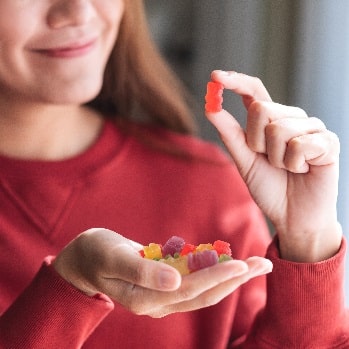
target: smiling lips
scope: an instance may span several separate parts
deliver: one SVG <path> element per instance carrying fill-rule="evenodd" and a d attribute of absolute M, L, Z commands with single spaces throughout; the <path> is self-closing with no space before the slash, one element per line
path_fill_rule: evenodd
<path fill-rule="evenodd" d="M 50 57 L 57 58 L 73 58 L 83 56 L 87 54 L 94 48 L 96 41 L 95 39 L 94 39 L 82 44 L 74 44 L 64 47 L 60 47 L 47 49 L 43 49 L 35 50 L 39 53 L 44 54 Z"/>

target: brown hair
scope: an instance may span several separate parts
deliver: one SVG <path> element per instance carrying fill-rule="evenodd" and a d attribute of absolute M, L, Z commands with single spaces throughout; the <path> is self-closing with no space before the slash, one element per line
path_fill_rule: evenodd
<path fill-rule="evenodd" d="M 106 67 L 103 86 L 100 94 L 88 104 L 107 115 L 130 119 L 137 118 L 141 115 L 142 119 L 181 133 L 194 133 L 197 129 L 188 102 L 189 98 L 186 89 L 167 64 L 154 43 L 149 32 L 144 7 L 142 0 L 125 0 L 125 12 L 120 27 L 119 35 Z"/>

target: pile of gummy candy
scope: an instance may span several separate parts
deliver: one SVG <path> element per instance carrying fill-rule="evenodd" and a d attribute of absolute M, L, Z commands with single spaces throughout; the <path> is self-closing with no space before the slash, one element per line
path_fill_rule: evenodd
<path fill-rule="evenodd" d="M 232 259 L 231 254 L 230 244 L 224 241 L 217 240 L 212 244 L 210 243 L 195 245 L 186 242 L 183 238 L 177 236 L 173 236 L 163 245 L 155 243 L 151 243 L 147 246 L 144 246 L 142 250 L 139 251 L 140 255 L 144 258 L 155 260 L 165 263 L 177 269 L 182 275 L 186 275 L 190 273 L 221 262 Z"/>

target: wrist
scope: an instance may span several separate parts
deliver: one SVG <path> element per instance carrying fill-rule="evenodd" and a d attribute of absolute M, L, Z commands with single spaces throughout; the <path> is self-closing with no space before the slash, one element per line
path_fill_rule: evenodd
<path fill-rule="evenodd" d="M 280 257 L 283 259 L 295 262 L 304 263 L 314 263 L 323 261 L 332 257 L 337 253 L 340 248 L 342 240 L 342 230 L 340 224 L 337 222 L 331 226 L 323 230 L 311 231 L 312 232 L 306 231 L 298 234 L 282 233 L 278 232 L 279 240 Z"/>
<path fill-rule="evenodd" d="M 69 255 L 69 246 L 64 250 L 53 260 L 52 265 L 56 271 L 64 280 L 83 293 L 91 297 L 95 296 L 98 292 L 90 287 L 83 279 L 75 269 L 74 264 L 72 259 Z"/>

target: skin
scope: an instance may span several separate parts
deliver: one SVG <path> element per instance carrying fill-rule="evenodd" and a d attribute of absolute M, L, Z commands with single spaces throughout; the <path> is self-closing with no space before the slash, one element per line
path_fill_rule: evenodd
<path fill-rule="evenodd" d="M 96 138 L 103 123 L 102 116 L 80 105 L 95 96 L 100 89 L 106 61 L 117 35 L 123 11 L 123 2 L 115 0 L 55 0 L 49 1 L 3 0 L 0 5 L 0 151 L 3 155 L 25 159 L 57 160 L 75 156 L 86 149 Z M 246 133 L 227 111 L 206 114 L 210 121 L 216 126 L 256 201 L 276 226 L 279 233 L 282 257 L 295 261 L 314 262 L 330 257 L 338 250 L 341 238 L 336 216 L 339 141 L 319 120 L 308 118 L 302 110 L 273 103 L 261 82 L 257 79 L 243 75 L 215 71 L 211 77 L 242 97 L 247 109 L 247 128 Z M 134 313 L 160 317 L 176 312 L 188 311 L 215 304 L 252 278 L 268 273 L 272 270 L 272 262 L 260 257 L 252 257 L 244 261 L 233 260 L 181 277 L 177 271 L 168 265 L 141 258 L 137 252 L 141 245 L 107 229 L 92 229 L 80 234 L 59 253 L 53 264 L 59 274 L 77 288 L 91 296 L 101 291 Z M 274 189 L 272 194 L 264 178 L 269 178 Z M 93 45 L 86 52 L 81 48 L 92 41 Z"/>
<path fill-rule="evenodd" d="M 247 121 L 246 132 L 242 129 L 234 118 L 226 110 L 216 113 L 207 113 L 208 118 L 218 130 L 224 143 L 232 156 L 255 201 L 272 222 L 279 236 L 281 256 L 285 259 L 298 262 L 318 262 L 333 256 L 339 249 L 342 237 L 342 232 L 337 220 L 336 204 L 338 191 L 339 145 L 338 137 L 327 129 L 319 119 L 311 118 L 301 109 L 273 103 L 267 91 L 259 79 L 242 74 L 231 72 L 213 71 L 212 79 L 223 84 L 225 88 L 241 96 L 247 111 Z"/>
<path fill-rule="evenodd" d="M 122 0 L 100 0 L 96 1 L 84 0 L 57 0 L 51 1 L 5 0 L 0 2 L 0 147 L 2 154 L 15 157 L 57 160 L 72 156 L 85 150 L 97 138 L 103 119 L 94 112 L 80 106 L 97 95 L 101 87 L 105 65 L 117 36 L 124 6 Z"/>
<path fill-rule="evenodd" d="M 268 273 L 272 270 L 272 262 L 260 257 L 251 257 L 245 261 L 235 260 L 224 262 L 188 275 L 181 277 L 177 270 L 163 263 L 141 258 L 138 252 L 142 246 L 114 232 L 103 229 L 93 229 L 83 233 L 66 247 L 57 257 L 55 261 L 55 269 L 67 280 L 90 296 L 100 292 L 104 293 L 124 306 L 132 312 L 139 315 L 146 315 L 157 318 L 163 317 L 171 313 L 189 311 L 209 306 L 217 303 L 251 278 Z"/>
<path fill-rule="evenodd" d="M 336 207 L 338 174 L 339 142 L 337 136 L 327 130 L 322 122 L 315 118 L 309 118 L 303 110 L 274 103 L 260 80 L 243 74 L 215 71 L 212 75 L 212 79 L 221 83 L 228 89 L 241 96 L 247 110 L 247 127 L 244 131 L 231 114 L 224 110 L 216 113 L 206 113 L 208 118 L 220 133 L 222 139 L 232 156 L 253 197 L 274 224 L 279 234 L 281 257 L 292 261 L 306 263 L 315 263 L 331 257 L 337 252 L 341 244 L 342 234 L 337 220 Z M 64 277 L 92 296 L 98 289 L 111 296 L 136 314 L 145 314 L 155 317 L 161 317 L 174 312 L 191 310 L 215 304 L 253 277 L 270 272 L 272 267 L 269 261 L 258 257 L 252 257 L 245 261 L 233 261 L 220 264 L 191 274 L 180 279 L 178 273 L 166 265 L 139 258 L 136 251 L 142 247 L 122 237 L 103 230 L 86 232 L 69 245 L 56 260 L 56 267 L 65 273 Z M 64 263 L 69 260 L 69 268 L 65 268 Z M 109 257 L 105 254 L 108 249 L 111 253 Z"/>

